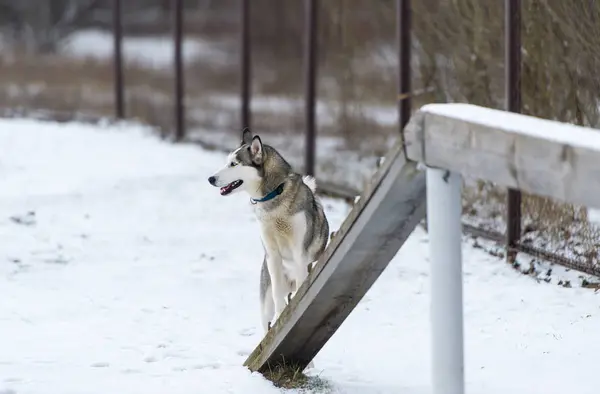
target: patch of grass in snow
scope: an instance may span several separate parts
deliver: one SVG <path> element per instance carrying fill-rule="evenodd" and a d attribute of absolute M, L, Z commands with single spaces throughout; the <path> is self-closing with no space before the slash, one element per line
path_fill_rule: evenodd
<path fill-rule="evenodd" d="M 522 237 L 521 242 L 570 260 L 592 267 L 600 266 L 600 227 L 588 219 L 588 211 L 586 207 L 569 204 L 543 197 L 524 193 L 522 201 Z M 466 223 L 482 229 L 503 233 L 506 231 L 506 189 L 486 181 L 468 179 L 465 183 L 463 198 L 463 218 Z"/>
<path fill-rule="evenodd" d="M 295 389 L 303 391 L 308 390 L 311 392 L 318 392 L 322 393 L 329 392 L 330 386 L 329 382 L 317 376 L 309 376 L 303 373 L 302 369 L 296 365 L 285 363 L 272 367 L 270 367 L 263 375 L 277 387 L 287 389 Z"/>
<path fill-rule="evenodd" d="M 596 292 L 600 292 L 600 282 L 595 276 L 583 273 L 548 262 L 541 258 L 525 253 L 520 253 L 516 260 L 510 265 L 515 271 L 534 280 L 539 283 L 545 282 L 546 283 L 560 286 L 565 288 L 578 287 L 590 289 Z M 473 248 L 479 249 L 492 256 L 496 257 L 500 260 L 504 260 L 505 255 L 503 246 L 498 245 L 493 241 L 472 235 L 466 239 Z"/>
<path fill-rule="evenodd" d="M 597 290 L 595 291 L 600 291 L 600 282 L 598 281 L 594 281 L 586 279 L 583 279 L 582 282 L 582 287 Z"/>

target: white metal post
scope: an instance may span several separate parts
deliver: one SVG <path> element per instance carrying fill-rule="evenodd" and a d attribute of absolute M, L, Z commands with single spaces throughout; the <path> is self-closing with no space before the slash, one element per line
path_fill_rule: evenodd
<path fill-rule="evenodd" d="M 462 291 L 462 234 L 461 215 L 462 211 L 461 196 L 462 179 L 460 175 L 443 169 L 428 168 L 426 180 L 427 190 L 427 219 L 430 249 L 431 269 L 431 313 L 432 335 L 432 370 L 433 394 L 464 394 L 463 310 Z"/>

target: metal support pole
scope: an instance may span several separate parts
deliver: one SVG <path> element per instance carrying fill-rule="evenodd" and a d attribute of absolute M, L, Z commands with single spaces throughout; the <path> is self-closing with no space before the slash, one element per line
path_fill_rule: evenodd
<path fill-rule="evenodd" d="M 317 31 L 318 25 L 317 20 L 318 14 L 317 10 L 318 4 L 317 0 L 305 0 L 305 62 L 304 66 L 305 72 L 305 125 L 306 129 L 305 152 L 305 173 L 309 175 L 314 175 L 315 171 L 316 128 L 316 91 L 317 69 Z"/>
<path fill-rule="evenodd" d="M 411 113 L 411 71 L 410 67 L 411 63 L 411 4 L 410 0 L 397 0 L 397 34 L 398 60 L 398 107 L 400 134 L 402 132 L 410 117 Z"/>
<path fill-rule="evenodd" d="M 248 127 L 249 129 L 251 126 L 251 108 L 250 104 L 251 96 L 251 44 L 250 21 L 250 0 L 241 0 L 241 35 L 240 39 L 241 43 L 241 60 L 240 58 L 241 75 L 241 129 Z"/>
<path fill-rule="evenodd" d="M 174 87 L 175 137 L 176 142 L 185 139 L 185 125 L 184 102 L 184 84 L 182 51 L 183 29 L 183 0 L 173 0 L 173 28 L 174 50 L 174 64 L 175 82 Z"/>
<path fill-rule="evenodd" d="M 505 85 L 506 107 L 507 111 L 516 112 L 521 112 L 521 17 L 521 4 L 520 0 L 505 0 Z M 507 196 L 507 206 L 506 219 L 507 227 L 506 236 L 507 262 L 512 264 L 516 258 L 517 253 L 515 247 L 520 240 L 521 236 L 521 204 L 522 196 L 520 190 L 509 189 Z"/>
<path fill-rule="evenodd" d="M 122 54 L 122 24 L 121 17 L 122 9 L 120 0 L 113 0 L 113 5 L 112 9 L 113 13 L 113 48 L 114 52 L 113 59 L 114 85 L 115 109 L 115 114 L 116 118 L 121 119 L 125 117 L 124 92 L 123 67 Z"/>
<path fill-rule="evenodd" d="M 461 218 L 462 208 L 461 195 L 462 179 L 460 175 L 443 169 L 428 168 L 426 177 L 427 195 L 427 211 L 431 269 L 431 313 L 432 335 L 432 370 L 433 394 L 464 394 L 463 312 L 462 289 L 462 229 Z"/>

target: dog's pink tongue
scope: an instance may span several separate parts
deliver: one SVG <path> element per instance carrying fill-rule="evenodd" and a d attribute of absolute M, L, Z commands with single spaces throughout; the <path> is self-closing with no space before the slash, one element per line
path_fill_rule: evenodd
<path fill-rule="evenodd" d="M 226 187 L 221 187 L 220 190 L 220 194 L 222 195 L 228 191 L 228 186 L 224 186 Z"/>

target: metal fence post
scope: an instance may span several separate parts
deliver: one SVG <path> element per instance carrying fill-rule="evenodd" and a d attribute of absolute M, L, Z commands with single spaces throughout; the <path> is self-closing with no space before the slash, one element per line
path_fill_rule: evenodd
<path fill-rule="evenodd" d="M 251 70 L 251 44 L 250 21 L 250 0 L 241 0 L 241 27 L 240 31 L 241 53 L 240 65 L 241 81 L 241 129 L 248 127 L 249 129 L 251 126 Z"/>
<path fill-rule="evenodd" d="M 183 0 L 173 0 L 173 29 L 174 51 L 174 66 L 175 82 L 174 86 L 175 138 L 176 142 L 185 139 L 185 125 L 184 102 L 184 84 L 182 50 L 183 28 Z"/>
<path fill-rule="evenodd" d="M 505 86 L 506 110 L 513 112 L 521 112 L 521 107 L 521 4 L 520 0 L 505 0 Z M 521 204 L 522 196 L 519 190 L 509 189 L 507 194 L 506 231 L 506 239 L 507 261 L 512 264 L 516 258 L 517 253 L 514 247 L 519 243 L 521 235 Z"/>
<path fill-rule="evenodd" d="M 443 169 L 428 168 L 426 176 L 429 245 L 431 264 L 431 314 L 432 336 L 432 372 L 433 394 L 464 394 L 464 356 L 462 278 L 462 226 L 461 217 L 462 211 L 461 194 L 462 180 L 460 175 Z"/>
<path fill-rule="evenodd" d="M 112 8 L 113 14 L 113 48 L 114 52 L 113 59 L 114 87 L 115 113 L 116 118 L 121 119 L 125 117 L 124 92 L 123 70 L 122 49 L 122 22 L 121 17 L 122 9 L 120 0 L 113 0 Z"/>
<path fill-rule="evenodd" d="M 317 49 L 318 9 L 317 11 L 318 4 L 317 0 L 305 0 L 305 52 L 304 56 L 305 82 L 305 126 L 306 130 L 305 149 L 305 173 L 309 175 L 314 175 L 315 171 L 316 128 L 315 114 L 316 110 L 316 96 L 317 62 Z"/>
<path fill-rule="evenodd" d="M 410 0 L 397 0 L 397 32 L 398 62 L 398 110 L 400 134 L 402 132 L 410 117 L 411 113 L 411 43 L 411 4 Z"/>

